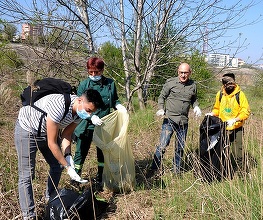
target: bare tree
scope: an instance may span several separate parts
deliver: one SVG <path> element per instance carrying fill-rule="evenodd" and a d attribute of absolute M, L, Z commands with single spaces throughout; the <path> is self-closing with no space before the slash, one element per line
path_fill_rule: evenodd
<path fill-rule="evenodd" d="M 233 56 L 244 46 L 237 42 L 238 37 L 234 40 L 219 42 L 220 37 L 224 37 L 227 30 L 241 27 L 250 23 L 243 21 L 247 10 L 256 3 L 253 1 L 244 3 L 240 1 L 228 3 L 216 0 L 211 1 L 207 0 L 198 1 L 192 0 L 171 0 L 147 1 L 143 0 L 131 1 L 113 1 L 110 3 L 105 4 L 106 10 L 105 16 L 108 21 L 107 23 L 114 39 L 119 42 L 122 48 L 125 71 L 125 86 L 128 103 L 130 104 L 134 94 L 136 91 L 142 109 L 145 105 L 145 97 L 146 91 L 149 86 L 151 79 L 155 74 L 155 68 L 159 66 L 164 66 L 169 63 L 161 63 L 165 55 L 171 62 L 176 55 L 183 60 L 190 56 L 191 51 L 197 50 L 207 53 L 213 51 L 221 51 L 225 49 L 235 48 Z M 168 51 L 181 43 L 183 38 L 186 45 L 174 53 L 170 53 L 162 54 L 161 51 L 165 49 Z M 170 23 L 175 28 L 174 34 L 167 39 L 166 31 Z M 134 78 L 135 86 L 131 87 L 132 78 Z M 143 47 L 147 44 L 147 52 Z M 134 38 L 127 39 L 131 34 Z M 204 43 L 206 48 L 204 51 Z"/>
<path fill-rule="evenodd" d="M 86 33 L 89 51 L 90 51 L 93 55 L 95 51 L 93 39 L 90 24 L 90 22 L 88 10 L 87 4 L 88 6 L 88 2 L 83 0 L 74 0 L 75 5 L 78 10 L 78 15 L 75 11 L 75 7 L 69 4 L 70 3 L 69 1 L 57 0 L 59 4 L 65 7 L 66 8 L 77 17 L 80 22 L 84 25 Z"/>
<path fill-rule="evenodd" d="M 25 69 L 30 71 L 36 75 L 51 76 L 57 76 L 70 78 L 74 81 L 78 81 L 81 75 L 85 70 L 85 65 L 87 57 L 92 55 L 96 52 L 95 43 L 93 37 L 103 23 L 98 11 L 93 10 L 89 13 L 87 5 L 92 6 L 85 1 L 80 0 L 72 1 L 57 0 L 57 1 L 44 0 L 36 1 L 26 1 L 22 3 L 17 1 L 4 0 L 0 2 L 0 17 L 4 16 L 10 23 L 18 25 L 19 30 L 23 23 L 29 23 L 33 28 L 40 27 L 42 30 L 41 35 L 37 41 L 32 41 L 30 37 L 25 40 L 23 45 L 14 45 L 15 49 L 20 52 L 26 64 Z"/>
<path fill-rule="evenodd" d="M 242 42 L 238 41 L 241 36 L 237 36 L 236 40 L 232 40 L 221 42 L 219 38 L 225 36 L 227 30 L 244 26 L 250 24 L 243 19 L 248 9 L 256 4 L 256 0 L 251 0 L 250 2 L 239 0 L 228 2 L 220 0 L 161 0 L 157 1 L 153 0 L 138 0 L 134 1 L 112 0 L 103 1 L 94 3 L 90 1 L 82 0 L 73 0 L 75 1 L 61 0 L 53 1 L 49 0 L 33 1 L 29 8 L 26 3 L 22 5 L 14 0 L 2 0 L 0 4 L 0 14 L 8 15 L 14 23 L 23 22 L 35 22 L 43 24 L 47 30 L 56 29 L 61 31 L 60 37 L 67 36 L 58 42 L 63 42 L 59 48 L 56 48 L 55 54 L 66 56 L 66 59 L 54 59 L 52 56 L 54 49 L 51 44 L 46 44 L 44 50 L 40 53 L 43 58 L 48 54 L 49 60 L 52 64 L 51 67 L 68 67 L 65 71 L 73 71 L 71 67 L 75 70 L 82 71 L 75 60 L 71 59 L 72 55 L 68 50 L 77 36 L 82 39 L 76 48 L 79 50 L 80 46 L 87 42 L 88 53 L 83 55 L 86 56 L 93 54 L 96 50 L 95 45 L 103 35 L 107 35 L 107 40 L 111 40 L 121 47 L 124 72 L 123 88 L 125 88 L 126 99 L 130 105 L 135 94 L 138 96 L 140 107 L 144 109 L 147 98 L 147 90 L 157 67 L 163 67 L 176 60 L 186 60 L 190 55 L 192 51 L 198 50 L 207 53 L 211 51 L 221 51 L 224 49 L 234 48 L 233 55 L 245 46 Z M 167 36 L 167 30 L 172 27 L 174 30 Z M 184 43 L 182 47 L 175 47 L 181 44 L 183 39 Z M 45 49 L 52 47 L 52 50 Z"/>

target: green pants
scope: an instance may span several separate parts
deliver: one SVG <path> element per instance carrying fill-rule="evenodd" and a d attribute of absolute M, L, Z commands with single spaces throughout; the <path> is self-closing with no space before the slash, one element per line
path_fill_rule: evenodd
<path fill-rule="evenodd" d="M 88 154 L 89 149 L 92 141 L 93 135 L 94 130 L 86 130 L 86 132 L 78 137 L 77 138 L 76 143 L 76 147 L 74 159 L 75 167 L 76 172 L 80 175 L 82 171 L 83 165 Z M 97 154 L 98 168 L 98 172 L 97 177 L 99 182 L 100 181 L 101 183 L 103 170 L 104 164 L 104 157 L 102 152 L 97 146 Z"/>

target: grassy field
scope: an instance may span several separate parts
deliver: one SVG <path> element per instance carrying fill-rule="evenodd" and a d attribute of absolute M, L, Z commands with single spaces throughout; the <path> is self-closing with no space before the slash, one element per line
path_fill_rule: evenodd
<path fill-rule="evenodd" d="M 210 112 L 212 103 L 206 103 L 210 107 L 203 106 L 203 117 L 195 118 L 191 109 L 190 116 L 189 129 L 185 151 L 185 162 L 188 168 L 182 175 L 176 176 L 171 172 L 172 155 L 174 150 L 174 138 L 164 158 L 164 168 L 165 172 L 162 177 L 147 179 L 145 175 L 150 164 L 155 148 L 158 143 L 162 119 L 155 116 L 157 108 L 155 103 L 149 103 L 147 110 L 130 113 L 129 136 L 135 160 L 136 174 L 136 186 L 133 192 L 125 194 L 115 194 L 108 191 L 104 191 L 98 195 L 110 203 L 107 212 L 99 219 L 201 219 L 263 219 L 263 200 L 262 183 L 263 173 L 262 169 L 263 161 L 262 147 L 263 139 L 262 129 L 263 125 L 263 116 L 262 110 L 263 102 L 261 98 L 255 96 L 246 85 L 245 91 L 251 107 L 252 113 L 245 126 L 244 148 L 249 157 L 249 175 L 241 176 L 235 175 L 232 180 L 226 179 L 220 182 L 215 181 L 209 184 L 202 181 L 199 177 L 195 176 L 192 165 L 195 161 L 194 152 L 199 148 L 199 126 L 203 119 L 204 113 Z M 1 130 L 0 135 L 0 219 L 21 219 L 18 201 L 17 186 L 18 177 L 17 172 L 17 158 L 13 140 L 14 125 L 20 105 L 20 101 L 16 94 L 17 83 L 15 78 L 10 78 L 0 85 L 0 126 Z M 34 191 L 39 219 L 43 219 L 44 211 L 44 202 L 43 198 L 48 167 L 40 152 L 37 156 L 36 178 L 34 182 Z M 93 177 L 96 172 L 95 147 L 93 146 L 86 162 L 83 177 Z M 70 187 L 68 175 L 63 173 L 59 188 Z"/>

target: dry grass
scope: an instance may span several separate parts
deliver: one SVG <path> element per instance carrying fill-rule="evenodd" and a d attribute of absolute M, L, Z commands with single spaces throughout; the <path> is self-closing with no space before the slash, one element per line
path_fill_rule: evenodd
<path fill-rule="evenodd" d="M 194 160 L 192 156 L 194 152 L 199 147 L 199 128 L 202 118 L 195 118 L 191 112 L 186 148 L 186 162 L 188 165 L 188 170 L 180 176 L 174 176 L 170 170 L 174 148 L 173 139 L 164 158 L 164 166 L 165 174 L 159 179 L 146 179 L 145 175 L 150 163 L 157 143 L 158 144 L 162 120 L 154 116 L 150 117 L 156 110 L 156 106 L 153 104 L 151 109 L 144 112 L 145 116 L 149 116 L 149 120 L 144 121 L 139 117 L 138 113 L 131 113 L 131 128 L 129 134 L 131 144 L 135 160 L 136 172 L 136 179 L 137 183 L 134 191 L 126 194 L 117 194 L 107 191 L 103 192 L 97 195 L 107 200 L 110 204 L 106 212 L 100 219 L 118 220 L 143 219 L 241 219 L 263 219 L 262 173 L 261 168 L 263 164 L 263 155 L 260 147 L 263 143 L 263 136 L 262 131 L 263 121 L 258 119 L 258 115 L 251 115 L 246 124 L 245 148 L 255 162 L 251 169 L 251 179 L 241 178 L 235 176 L 233 180 L 227 180 L 210 184 L 205 183 L 195 176 L 192 167 Z M 16 153 L 13 141 L 13 133 L 14 125 L 19 107 L 19 99 L 17 99 L 10 88 L 15 84 L 15 79 L 10 79 L 2 84 L 0 98 L 1 102 L 0 115 L 0 143 L 1 147 L 0 156 L 0 219 L 21 219 L 20 210 L 18 202 L 17 187 L 17 174 Z M 42 219 L 44 212 L 44 205 L 43 196 L 45 188 L 45 182 L 47 177 L 48 167 L 40 152 L 37 157 L 36 179 L 34 182 L 34 191 L 39 219 Z M 96 172 L 95 151 L 95 147 L 92 146 L 85 165 L 83 177 L 88 178 L 93 178 Z M 65 187 L 71 187 L 67 176 L 64 172 L 60 184 L 60 188 Z M 256 104 L 262 105 L 262 101 Z"/>

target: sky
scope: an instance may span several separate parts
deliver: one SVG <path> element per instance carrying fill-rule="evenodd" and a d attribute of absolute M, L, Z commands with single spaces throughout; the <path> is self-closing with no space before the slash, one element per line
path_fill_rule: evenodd
<path fill-rule="evenodd" d="M 246 26 L 235 30 L 231 30 L 227 31 L 226 35 L 233 38 L 238 38 L 238 37 L 241 32 L 240 38 L 240 42 L 244 42 L 245 41 L 244 47 L 241 51 L 236 54 L 236 57 L 239 58 L 243 59 L 246 63 L 251 64 L 263 64 L 263 2 L 262 0 L 258 0 L 256 5 L 248 9 L 245 16 L 244 20 L 247 20 L 244 22 L 250 22 L 260 17 L 260 21 L 251 25 Z M 220 39 L 223 41 L 224 39 L 225 38 Z M 223 0 L 226 1 L 230 1 L 228 0 Z M 250 1 L 248 0 L 247 0 L 248 3 Z"/>
<path fill-rule="evenodd" d="M 252 1 L 255 1 L 256 4 L 247 10 L 244 18 L 242 18 L 242 22 L 246 23 L 246 24 L 258 19 L 258 22 L 241 28 L 229 30 L 224 34 L 226 35 L 221 37 L 217 40 L 220 42 L 229 41 L 232 39 L 236 39 L 240 36 L 239 42 L 241 43 L 244 42 L 242 49 L 238 51 L 235 57 L 243 59 L 246 63 L 251 64 L 263 64 L 263 0 L 240 0 L 241 4 L 244 6 L 248 4 Z M 229 54 L 230 56 L 234 55 L 230 53 L 234 53 L 237 51 L 233 50 L 227 51 L 228 50 L 222 51 L 217 51 L 215 52 Z M 26 7 L 28 2 L 32 3 L 31 0 L 17 0 Z M 231 0 L 222 0 L 222 4 L 233 4 Z M 238 0 L 233 1 L 237 2 Z M 233 45 L 234 47 L 237 45 Z"/>

